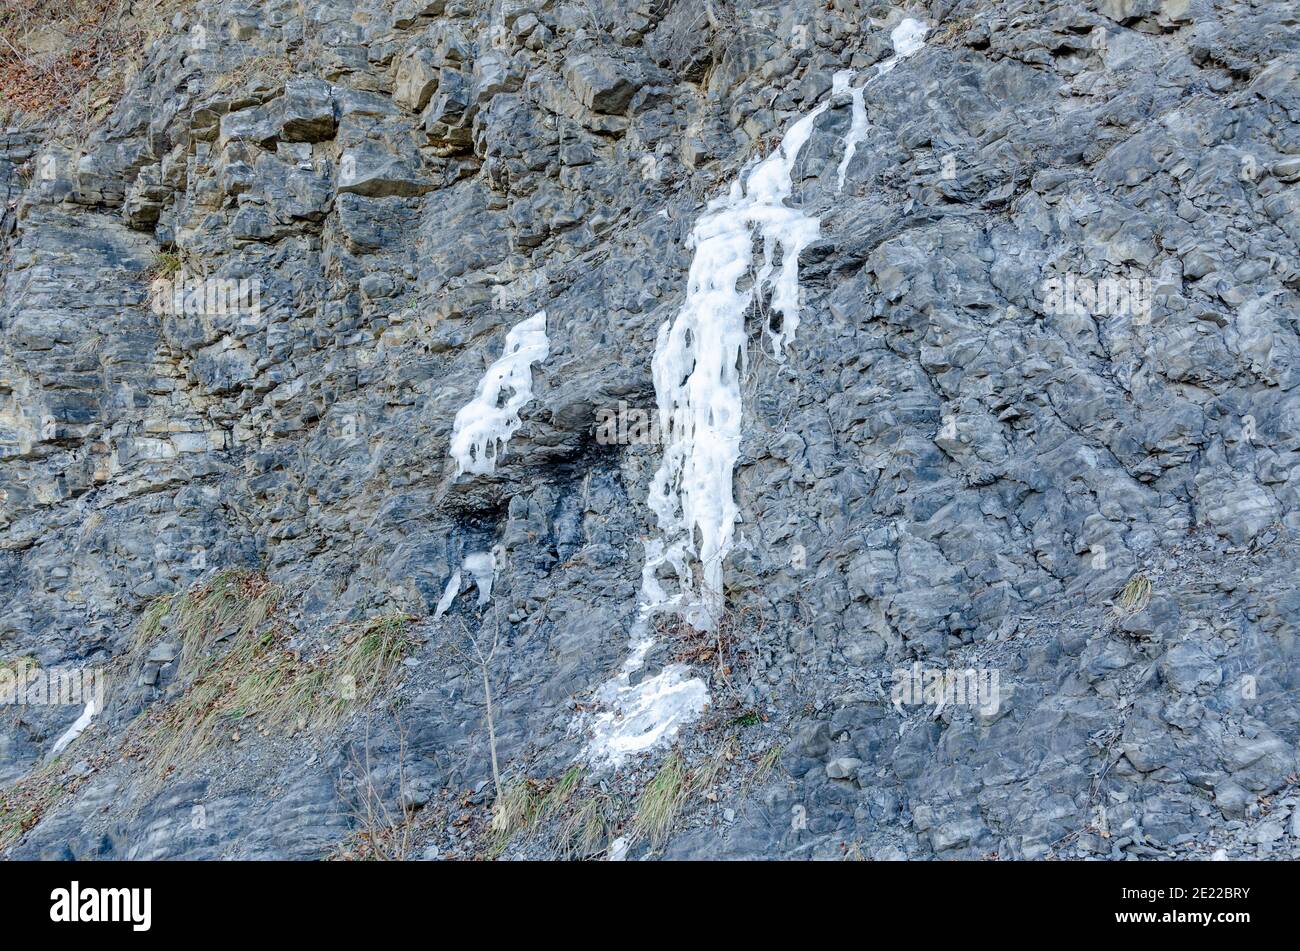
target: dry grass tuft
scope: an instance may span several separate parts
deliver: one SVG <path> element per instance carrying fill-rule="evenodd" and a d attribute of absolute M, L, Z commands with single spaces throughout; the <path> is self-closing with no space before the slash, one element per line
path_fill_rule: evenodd
<path fill-rule="evenodd" d="M 611 803 L 609 796 L 597 791 L 581 799 L 558 827 L 556 838 L 557 855 L 564 860 L 586 859 L 598 854 L 608 837 L 608 819 Z"/>
<path fill-rule="evenodd" d="M 25 655 L 2 660 L 0 660 L 0 670 L 7 670 L 13 675 L 17 675 L 20 671 L 28 670 L 39 669 L 40 665 L 38 660 L 33 655 Z"/>
<path fill-rule="evenodd" d="M 1137 574 L 1130 579 L 1116 597 L 1112 609 L 1113 615 L 1117 618 L 1125 618 L 1133 616 L 1146 608 L 1150 601 L 1152 593 L 1152 583 L 1145 575 Z"/>
<path fill-rule="evenodd" d="M 721 743 L 716 752 L 693 770 L 687 769 L 681 755 L 676 752 L 669 755 L 655 776 L 647 785 L 638 799 L 629 830 L 629 844 L 647 840 L 652 848 L 659 848 L 673 831 L 675 822 L 688 801 L 695 797 L 717 803 L 719 796 L 714 788 L 723 772 L 728 769 L 739 754 L 734 737 L 728 737 Z"/>
<path fill-rule="evenodd" d="M 377 696 L 418 642 L 410 632 L 412 617 L 402 614 L 380 616 L 342 626 L 330 645 L 307 660 L 291 649 L 274 616 L 283 590 L 255 571 L 231 568 L 185 591 L 155 600 L 142 615 L 131 647 L 130 660 L 140 662 L 151 647 L 163 640 L 176 641 L 186 686 L 177 700 L 159 705 L 135 724 L 132 740 L 140 757 L 151 759 L 158 780 L 182 762 L 192 761 L 227 735 L 237 740 L 241 729 L 251 725 L 263 731 L 328 730 Z M 47 763 L 0 792 L 0 851 L 12 844 L 81 781 L 64 775 L 61 763 Z M 389 855 L 410 842 L 396 838 L 376 844 L 376 850 Z"/>
<path fill-rule="evenodd" d="M 240 727 L 250 723 L 263 731 L 332 730 L 347 715 L 375 698 L 416 643 L 410 632 L 411 617 L 403 614 L 381 616 L 345 625 L 329 647 L 309 659 L 290 649 L 273 615 L 283 592 L 255 572 L 232 569 L 189 591 L 161 599 L 142 618 L 134 646 L 137 656 L 161 637 L 164 629 L 179 642 L 181 671 L 188 674 L 188 685 L 180 697 L 152 716 L 144 728 L 160 775 L 177 764 L 197 758 L 226 735 L 238 740 Z M 216 649 L 219 640 L 232 642 L 223 654 Z"/>
<path fill-rule="evenodd" d="M 772 745 L 759 759 L 749 781 L 750 786 L 760 786 L 767 780 L 779 762 L 782 748 L 778 745 Z"/>
<path fill-rule="evenodd" d="M 294 64 L 286 55 L 258 54 L 245 59 L 220 75 L 213 84 L 212 93 L 222 93 L 240 89 L 255 82 L 263 86 L 274 86 L 282 83 L 294 73 Z"/>
<path fill-rule="evenodd" d="M 629 838 L 633 842 L 648 840 L 652 847 L 657 847 L 665 841 L 685 801 L 690 788 L 689 777 L 681 756 L 674 751 L 665 761 L 655 776 L 645 788 L 638 800 Z"/>
<path fill-rule="evenodd" d="M 540 813 L 543 799 L 540 783 L 526 777 L 508 781 L 493 806 L 490 827 L 492 834 L 492 855 L 500 854 L 514 835 L 525 830 L 531 830 Z"/>
<path fill-rule="evenodd" d="M 63 764 L 54 762 L 44 764 L 18 781 L 0 791 L 0 853 L 20 838 L 39 821 L 48 810 L 60 801 L 80 783 L 80 779 L 63 776 Z"/>
<path fill-rule="evenodd" d="M 231 637 L 246 639 L 264 624 L 273 613 L 284 593 L 281 588 L 268 582 L 261 574 L 248 569 L 226 569 L 188 590 L 159 598 L 147 608 L 138 624 L 132 645 L 132 652 L 139 655 L 162 639 L 164 634 L 178 642 L 180 650 L 179 662 L 183 669 L 191 668 L 199 656 L 219 640 Z"/>
<path fill-rule="evenodd" d="M 149 280 L 170 278 L 181 271 L 185 265 L 182 256 L 176 253 L 161 252 L 155 256 L 153 263 L 145 275 Z"/>
<path fill-rule="evenodd" d="M 172 14 L 190 4 L 191 0 L 6 0 L 0 11 L 0 123 L 10 123 L 20 116 L 34 121 L 55 114 L 84 122 L 93 119 L 121 94 L 130 70 L 136 68 L 149 39 L 167 29 Z"/>
<path fill-rule="evenodd" d="M 543 802 L 541 811 L 543 815 L 552 813 L 562 809 L 569 801 L 580 785 L 585 773 L 584 768 L 576 765 L 568 770 L 554 785 L 547 793 Z"/>
<path fill-rule="evenodd" d="M 559 779 L 535 780 L 526 777 L 507 781 L 501 795 L 493 805 L 490 827 L 492 835 L 488 853 L 494 856 L 501 854 L 512 838 L 521 833 L 531 837 L 543 820 L 564 813 L 575 798 L 582 799 L 579 790 L 586 771 L 581 766 L 571 766 Z M 574 808 L 581 812 L 585 806 L 584 801 Z"/>

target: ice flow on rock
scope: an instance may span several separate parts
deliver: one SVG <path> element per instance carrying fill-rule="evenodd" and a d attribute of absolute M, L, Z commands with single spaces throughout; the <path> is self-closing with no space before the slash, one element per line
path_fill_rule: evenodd
<path fill-rule="evenodd" d="M 87 701 L 82 713 L 67 731 L 59 737 L 47 755 L 47 761 L 55 758 L 85 731 L 98 711 L 94 699 Z"/>
<path fill-rule="evenodd" d="M 732 471 L 739 452 L 742 416 L 740 385 L 746 366 L 744 315 L 758 295 L 770 290 L 772 318 L 767 329 L 774 355 L 783 360 L 785 346 L 793 338 L 799 322 L 798 257 L 819 234 L 819 220 L 785 203 L 792 193 L 791 170 L 818 117 L 828 106 L 824 103 L 794 124 L 774 153 L 733 184 L 728 196 L 712 201 L 694 227 L 690 241 L 695 253 L 690 267 L 685 303 L 674 321 L 661 327 L 652 366 L 660 419 L 667 437 L 664 458 L 650 486 L 648 503 L 656 518 L 659 537 L 649 542 L 643 578 L 642 605 L 651 612 L 666 607 L 680 607 L 694 626 L 707 629 L 716 621 L 722 589 L 722 563 L 728 551 L 737 514 L 732 489 Z M 670 595 L 659 580 L 666 566 L 676 578 L 677 593 Z M 762 258 L 755 271 L 755 238 L 762 242 Z M 741 279 L 752 272 L 755 280 L 742 290 Z"/>
<path fill-rule="evenodd" d="M 604 709 L 591 719 L 592 738 L 585 755 L 593 764 L 619 766 L 625 759 L 672 737 L 711 702 L 707 686 L 681 663 L 667 664 L 660 673 L 633 682 L 655 643 L 650 619 L 664 610 L 680 610 L 697 629 L 709 629 L 719 621 L 723 591 L 723 561 L 730 550 L 737 515 L 731 479 L 739 451 L 743 410 L 740 387 L 746 365 L 744 316 L 754 301 L 770 291 L 770 318 L 766 330 L 775 358 L 782 361 L 799 325 L 798 257 L 819 235 L 819 219 L 787 204 L 793 193 L 793 168 L 828 100 L 793 124 L 773 154 L 743 171 L 726 196 L 713 200 L 694 226 L 689 244 L 694 250 L 684 304 L 674 320 L 660 328 L 653 364 L 657 403 L 667 442 L 662 462 L 650 486 L 648 503 L 656 518 L 658 535 L 646 541 L 639 616 L 633 630 L 632 651 L 618 675 L 595 694 Z M 863 91 L 850 86 L 851 72 L 836 75 L 831 97 L 849 94 L 854 110 L 838 175 L 841 188 L 855 149 L 868 130 Z M 896 54 L 876 68 L 874 79 L 923 47 L 927 25 L 907 18 L 891 32 Z M 755 243 L 762 245 L 761 262 L 755 271 Z M 673 577 L 673 593 L 664 587 L 664 575 Z M 742 287 L 742 278 L 752 273 L 753 281 Z"/>
<path fill-rule="evenodd" d="M 475 397 L 456 414 L 449 453 L 457 460 L 458 473 L 491 474 L 494 470 L 499 453 L 521 424 L 519 412 L 532 398 L 532 365 L 545 360 L 549 353 L 549 342 L 546 331 L 546 312 L 542 311 L 516 325 L 507 335 L 502 355 L 489 367 L 478 385 Z"/>

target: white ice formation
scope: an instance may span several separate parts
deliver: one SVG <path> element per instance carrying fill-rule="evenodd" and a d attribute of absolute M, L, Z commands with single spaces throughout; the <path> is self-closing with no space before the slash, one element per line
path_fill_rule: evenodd
<path fill-rule="evenodd" d="M 549 355 L 549 342 L 546 331 L 546 312 L 542 311 L 516 325 L 507 335 L 502 355 L 489 367 L 478 385 L 475 397 L 458 412 L 454 424 L 449 453 L 456 459 L 459 473 L 489 474 L 494 471 L 497 459 L 509 439 L 520 426 L 519 412 L 532 398 L 532 365 L 542 361 Z"/>
<path fill-rule="evenodd" d="M 844 151 L 837 173 L 837 188 L 843 189 L 850 164 L 856 153 L 857 146 L 864 138 L 869 128 L 864 99 L 864 87 L 851 87 L 852 71 L 845 70 L 836 73 L 833 79 L 832 96 L 847 94 L 851 97 L 852 108 L 850 129 L 845 138 Z"/>
<path fill-rule="evenodd" d="M 647 540 L 639 616 L 633 630 L 631 653 L 616 677 L 597 690 L 596 699 L 604 709 L 589 720 L 593 738 L 585 754 L 594 764 L 618 766 L 627 758 L 673 736 L 711 702 L 706 684 L 681 663 L 670 663 L 657 674 L 637 679 L 656 640 L 650 619 L 667 610 L 679 611 L 697 629 L 708 630 L 718 621 L 723 589 L 723 562 L 729 551 L 738 514 L 731 481 L 740 446 L 742 415 L 741 382 L 746 366 L 745 315 L 753 304 L 770 295 L 767 333 L 775 358 L 782 361 L 799 325 L 798 257 L 819 235 L 819 220 L 788 204 L 794 189 L 794 166 L 828 100 L 794 123 L 771 155 L 743 171 L 726 196 L 712 200 L 695 224 L 689 244 L 694 250 L 684 304 L 674 320 L 661 326 L 652 364 L 660 419 L 667 437 L 664 458 L 650 486 L 648 505 L 657 517 L 658 535 Z M 831 97 L 850 95 L 853 112 L 837 177 L 841 188 L 854 153 L 869 128 L 862 89 L 850 86 L 851 72 L 836 75 Z M 891 31 L 896 55 L 876 67 L 878 77 L 923 47 L 927 25 L 908 18 Z M 665 590 L 664 575 L 673 575 L 674 594 Z M 755 243 L 761 244 L 761 261 L 755 262 Z"/>
<path fill-rule="evenodd" d="M 478 592 L 477 599 L 478 606 L 482 607 L 490 601 L 498 565 L 497 555 L 495 551 L 471 553 L 465 557 L 460 568 L 453 572 L 435 609 L 435 618 L 441 618 L 451 606 L 461 589 L 464 573 L 468 573 L 473 579 Z"/>
<path fill-rule="evenodd" d="M 469 555 L 464 559 L 463 568 L 473 576 L 478 592 L 478 604 L 481 608 L 490 600 L 495 579 L 496 563 L 493 552 L 477 552 Z"/>
<path fill-rule="evenodd" d="M 58 756 L 62 751 L 82 734 L 89 725 L 98 710 L 94 698 L 87 701 L 82 713 L 67 731 L 58 738 L 46 758 L 51 760 Z"/>
<path fill-rule="evenodd" d="M 462 579 L 461 571 L 458 569 L 453 572 L 435 609 L 435 619 L 442 617 L 450 607 L 459 593 Z"/>

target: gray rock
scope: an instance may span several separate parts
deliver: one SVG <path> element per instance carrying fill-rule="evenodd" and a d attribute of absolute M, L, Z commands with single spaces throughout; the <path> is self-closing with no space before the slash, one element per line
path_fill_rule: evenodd
<path fill-rule="evenodd" d="M 857 770 L 862 764 L 861 760 L 851 757 L 840 757 L 833 760 L 826 765 L 826 775 L 832 779 L 849 779 L 853 778 Z"/>
<path fill-rule="evenodd" d="M 287 81 L 282 109 L 282 125 L 281 136 L 285 142 L 320 142 L 332 138 L 337 125 L 332 89 L 328 83 L 308 77 L 294 77 Z"/>
<path fill-rule="evenodd" d="M 584 107 L 599 113 L 620 114 L 626 110 L 638 88 L 638 84 L 623 66 L 607 56 L 595 54 L 582 54 L 575 57 L 566 64 L 564 74 L 574 94 Z"/>
<path fill-rule="evenodd" d="M 735 498 L 737 544 L 722 563 L 735 640 L 718 656 L 671 617 L 637 684 L 679 661 L 710 681 L 711 709 L 666 744 L 579 784 L 608 811 L 604 850 L 671 748 L 692 772 L 722 762 L 709 796 L 690 797 L 665 844 L 633 843 L 629 858 L 1018 858 L 1297 857 L 1296 649 L 1300 375 L 1295 23 L 1282 0 L 1229 7 L 1121 0 L 1035 12 L 993 2 L 937 18 L 926 49 L 863 86 L 869 126 L 843 168 L 853 106 L 827 86 L 850 65 L 859 86 L 892 51 L 880 10 L 847 4 L 550 3 L 474 0 L 308 0 L 298 12 L 235 10 L 227 40 L 196 52 L 178 28 L 164 33 L 88 135 L 58 115 L 0 130 L 0 658 L 113 671 L 106 709 L 57 763 L 70 790 L 0 851 L 12 858 L 319 858 L 351 846 L 374 795 L 418 830 L 410 856 L 479 857 L 494 791 L 482 681 L 447 642 L 499 630 L 494 728 L 501 767 L 546 785 L 562 778 L 584 747 L 575 722 L 627 656 L 655 514 L 645 505 L 663 446 L 596 439 L 598 411 L 655 407 L 655 340 L 686 299 L 693 225 L 794 121 L 825 102 L 796 161 L 789 206 L 818 219 L 818 238 L 798 258 L 800 322 L 780 361 L 766 338 L 779 316 L 761 292 L 747 317 Z M 371 704 L 323 731 L 250 714 L 211 748 L 157 782 L 125 743 L 193 692 L 198 665 L 181 621 L 166 619 L 146 649 L 131 647 L 150 605 L 236 566 L 261 571 L 285 592 L 275 615 L 285 656 L 318 657 L 363 618 L 409 612 L 418 641 Z M 491 475 L 458 475 L 447 453 L 454 423 L 520 319 L 546 309 L 550 354 L 532 369 L 533 395 Z M 29 782 L 78 705 L 0 705 L 0 785 Z M 151 283 L 184 275 L 254 282 L 256 308 L 151 306 Z M 997 676 L 997 697 L 899 697 L 895 688 L 912 669 Z M 467 554 L 498 554 L 492 601 L 481 610 L 471 584 L 433 617 Z M 555 815 L 503 854 L 548 859 L 564 852 Z M 1135 574 L 1152 580 L 1151 603 L 1126 618 L 1109 608 Z M 203 661 L 249 642 L 214 628 Z"/>
<path fill-rule="evenodd" d="M 434 60 L 433 53 L 426 49 L 416 49 L 403 59 L 399 65 L 395 76 L 393 97 L 396 102 L 408 109 L 418 112 L 426 107 L 439 86 L 439 72 Z"/>

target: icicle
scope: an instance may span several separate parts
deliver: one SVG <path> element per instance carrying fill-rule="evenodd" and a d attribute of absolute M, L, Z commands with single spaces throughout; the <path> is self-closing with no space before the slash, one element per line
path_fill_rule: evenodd
<path fill-rule="evenodd" d="M 479 552 L 470 554 L 464 559 L 463 568 L 473 576 L 478 590 L 478 606 L 483 606 L 490 600 L 495 578 L 496 563 L 492 552 Z"/>
<path fill-rule="evenodd" d="M 546 332 L 546 312 L 542 311 L 519 323 L 507 335 L 502 356 L 490 366 L 478 385 L 475 397 L 456 414 L 449 453 L 457 460 L 458 473 L 489 474 L 493 472 L 499 453 L 520 425 L 519 412 L 532 398 L 532 364 L 542 362 L 549 354 L 549 343 Z"/>
<path fill-rule="evenodd" d="M 722 586 L 722 567 L 738 512 L 732 496 L 732 472 L 739 450 L 742 413 L 740 385 L 745 366 L 746 335 L 743 318 L 756 296 L 770 290 L 772 311 L 781 324 L 766 327 L 774 355 L 780 360 L 799 323 L 798 258 L 819 233 L 819 220 L 785 204 L 791 196 L 793 166 L 827 104 L 823 103 L 792 126 L 775 152 L 752 168 L 725 198 L 714 200 L 694 227 L 691 240 L 695 252 L 689 274 L 686 300 L 675 321 L 661 327 L 653 367 L 658 406 L 668 437 L 664 459 L 651 485 L 649 504 L 657 519 L 662 542 L 649 546 L 641 600 L 648 611 L 679 605 L 697 627 L 709 627 L 716 618 Z M 673 568 L 683 593 L 668 599 L 656 575 L 664 564 Z M 763 257 L 750 286 L 741 291 L 739 282 L 754 269 L 754 237 L 762 238 Z M 690 562 L 699 562 L 699 582 L 693 582 Z"/>
<path fill-rule="evenodd" d="M 799 324 L 798 258 L 819 235 L 819 220 L 787 204 L 793 193 L 793 168 L 827 102 L 792 124 L 775 151 L 739 177 L 726 196 L 711 201 L 693 229 L 689 245 L 694 250 L 684 302 L 675 319 L 661 326 L 652 366 L 660 417 L 667 439 L 663 461 L 652 481 L 647 502 L 657 521 L 658 537 L 647 539 L 639 615 L 633 631 L 632 651 L 619 674 L 595 694 L 605 709 L 590 720 L 593 737 L 585 756 L 594 763 L 618 766 L 625 758 L 669 739 L 711 702 L 706 685 L 683 664 L 673 664 L 633 685 L 632 676 L 643 666 L 655 642 L 649 619 L 665 609 L 680 610 L 696 629 L 709 629 L 719 620 L 723 587 L 723 562 L 729 551 L 738 514 L 732 483 L 741 438 L 742 408 L 740 385 L 745 369 L 745 314 L 757 298 L 769 293 L 772 317 L 765 328 L 776 360 L 783 360 Z M 868 130 L 863 91 L 850 88 L 850 72 L 836 75 L 832 96 L 848 93 L 853 99 L 853 117 L 838 175 L 841 188 L 855 149 Z M 891 33 L 896 55 L 876 69 L 878 77 L 921 48 L 927 27 L 916 20 L 904 20 Z M 676 593 L 669 595 L 659 577 L 664 570 L 676 576 Z M 762 263 L 755 269 L 754 238 L 762 238 Z M 752 272 L 754 280 L 742 289 L 741 280 Z"/>
<path fill-rule="evenodd" d="M 740 384 L 745 362 L 744 316 L 756 294 L 771 290 L 771 309 L 780 316 L 780 328 L 767 328 L 773 351 L 780 360 L 798 324 L 798 257 L 819 234 L 817 219 L 785 204 L 792 193 L 792 169 L 826 103 L 793 124 L 776 151 L 733 185 L 728 195 L 713 201 L 694 227 L 690 242 L 695 251 L 689 274 L 686 299 L 675 321 L 661 326 L 652 367 L 660 415 L 669 437 L 663 461 L 650 487 L 649 505 L 656 517 L 660 537 L 647 540 L 640 609 L 631 653 L 618 676 L 598 690 L 596 699 L 605 709 L 590 720 L 593 737 L 587 756 L 595 763 L 615 765 L 670 738 L 711 703 L 706 684 L 683 664 L 670 664 L 656 675 L 631 683 L 655 642 L 648 619 L 663 608 L 681 607 L 695 626 L 708 627 L 716 620 L 722 588 L 722 567 L 738 512 L 732 494 L 732 473 L 739 450 L 741 415 Z M 763 259 L 748 289 L 736 286 L 754 267 L 754 236 L 763 238 Z M 664 565 L 672 568 L 681 591 L 670 598 L 657 577 Z M 692 562 L 701 566 L 698 587 L 693 581 Z M 700 536 L 698 553 L 691 538 Z"/>

